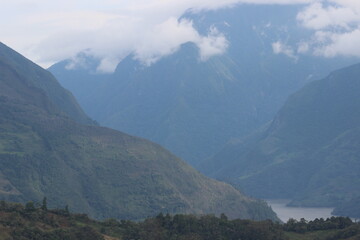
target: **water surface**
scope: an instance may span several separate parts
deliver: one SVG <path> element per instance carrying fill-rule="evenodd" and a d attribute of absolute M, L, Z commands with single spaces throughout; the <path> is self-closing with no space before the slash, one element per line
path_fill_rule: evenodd
<path fill-rule="evenodd" d="M 324 218 L 324 219 L 328 218 L 332 216 L 331 213 L 333 210 L 333 208 L 313 208 L 295 207 L 291 207 L 285 206 L 291 201 L 287 199 L 273 200 L 274 199 L 270 200 L 265 200 L 272 208 L 273 210 L 283 222 L 286 222 L 291 218 L 298 220 L 302 218 L 306 219 L 307 220 L 313 220 L 316 218 Z"/>

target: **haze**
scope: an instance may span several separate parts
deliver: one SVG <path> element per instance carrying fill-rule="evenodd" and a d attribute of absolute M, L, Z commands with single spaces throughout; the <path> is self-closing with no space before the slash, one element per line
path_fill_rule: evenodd
<path fill-rule="evenodd" d="M 150 65 L 162 57 L 173 53 L 185 42 L 195 42 L 200 49 L 200 59 L 205 61 L 211 56 L 221 54 L 226 51 L 229 43 L 224 35 L 215 28 L 209 29 L 208 35 L 201 35 L 194 29 L 191 21 L 186 19 L 178 20 L 187 10 L 195 11 L 210 10 L 226 7 L 231 7 L 237 4 L 302 4 L 302 9 L 295 17 L 299 24 L 313 32 L 313 36 L 309 39 L 298 39 L 298 43 L 294 46 L 288 46 L 285 38 L 273 43 L 274 54 L 284 54 L 291 58 L 296 59 L 303 54 L 312 54 L 322 57 L 332 57 L 341 55 L 350 56 L 360 56 L 360 22 L 360 2 L 356 0 L 250 0 L 228 0 L 219 2 L 212 0 L 189 1 L 179 0 L 166 1 L 162 0 L 149 0 L 124 1 L 106 0 L 102 1 L 66 0 L 61 1 L 27 0 L 3 1 L 0 11 L 0 40 L 44 67 L 47 67 L 58 61 L 69 58 L 74 58 L 78 52 L 84 51 L 102 61 L 97 70 L 103 72 L 112 72 L 119 61 L 125 56 L 131 53 L 146 65 Z"/>

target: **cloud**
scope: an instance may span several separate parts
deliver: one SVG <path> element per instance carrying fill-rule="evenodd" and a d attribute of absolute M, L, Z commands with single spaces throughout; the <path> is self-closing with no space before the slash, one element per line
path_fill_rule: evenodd
<path fill-rule="evenodd" d="M 290 58 L 291 58 L 296 61 L 298 60 L 298 58 L 295 54 L 295 52 L 293 48 L 292 47 L 285 44 L 280 41 L 279 41 L 272 43 L 273 52 L 276 54 L 283 54 Z"/>
<path fill-rule="evenodd" d="M 314 54 L 320 56 L 328 57 L 345 56 L 349 56 L 360 57 L 360 50 L 359 46 L 360 40 L 360 29 L 357 29 L 343 33 L 339 33 L 325 32 L 326 39 L 329 43 L 319 47 L 315 47 Z"/>
<path fill-rule="evenodd" d="M 307 51 L 302 52 L 312 52 L 314 55 L 326 57 L 347 56 L 353 56 L 360 57 L 360 47 L 358 43 L 360 42 L 360 1 L 356 0 L 323 0 L 310 5 L 297 15 L 297 19 L 301 25 L 306 28 L 314 31 L 312 37 L 303 43 L 307 47 Z M 299 48 L 299 52 L 306 48 Z"/>
<path fill-rule="evenodd" d="M 106 72 L 112 71 L 118 62 L 128 54 L 134 51 L 136 57 L 146 64 L 150 64 L 163 56 L 170 54 L 177 50 L 181 44 L 190 41 L 198 45 L 200 52 L 200 59 L 204 61 L 213 55 L 220 54 L 224 52 L 229 44 L 225 36 L 213 29 L 209 29 L 209 35 L 201 36 L 194 28 L 189 20 L 177 20 L 186 10 L 197 11 L 231 7 L 237 4 L 308 4 L 314 0 L 199 0 L 174 0 L 170 1 L 160 0 L 104 0 L 100 1 L 74 0 L 51 1 L 45 0 L 14 0 L 2 2 L 0 18 L 0 39 L 26 56 L 46 67 L 55 62 L 68 58 L 74 57 L 80 52 L 85 50 L 90 55 L 101 60 L 98 70 Z"/>
<path fill-rule="evenodd" d="M 304 54 L 308 53 L 308 52 L 310 49 L 309 43 L 305 42 L 300 42 L 299 44 L 298 42 L 297 52 L 300 54 Z"/>
<path fill-rule="evenodd" d="M 227 49 L 229 45 L 229 43 L 225 36 L 221 33 L 214 27 L 212 27 L 209 32 L 209 35 L 206 37 L 202 37 L 196 41 L 199 47 L 200 51 L 200 58 L 203 62 L 207 60 L 211 57 L 215 55 L 220 55 L 224 53 Z"/>
<path fill-rule="evenodd" d="M 308 28 L 317 30 L 327 28 L 342 28 L 347 29 L 351 28 L 351 25 L 356 24 L 360 22 L 360 14 L 355 9 L 345 5 L 336 5 L 324 6 L 324 3 L 317 2 L 313 4 L 308 7 L 302 12 L 298 14 L 297 18 L 303 26 Z"/>
<path fill-rule="evenodd" d="M 177 50 L 181 44 L 191 41 L 196 42 L 201 38 L 198 33 L 193 27 L 192 22 L 186 19 L 183 19 L 180 21 L 173 17 L 162 23 L 156 26 L 143 34 L 144 41 L 142 41 L 134 47 L 135 49 L 135 58 L 148 65 L 152 64 L 162 57 L 173 53 Z"/>

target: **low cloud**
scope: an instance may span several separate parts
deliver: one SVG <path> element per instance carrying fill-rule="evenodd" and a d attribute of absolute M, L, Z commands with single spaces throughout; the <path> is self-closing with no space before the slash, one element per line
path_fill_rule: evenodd
<path fill-rule="evenodd" d="M 224 53 L 228 47 L 229 43 L 225 36 L 215 28 L 209 29 L 207 34 L 201 35 L 194 28 L 192 22 L 186 19 L 178 20 L 181 15 L 188 10 L 195 11 L 209 10 L 233 6 L 239 4 L 304 4 L 304 8 L 296 17 L 300 25 L 314 33 L 310 39 L 299 39 L 297 44 L 293 46 L 286 45 L 286 41 L 277 41 L 272 44 L 274 54 L 283 54 L 295 60 L 302 54 L 311 54 L 327 57 L 332 57 L 340 55 L 349 56 L 360 56 L 359 38 L 360 26 L 360 0 L 225 0 L 221 1 L 213 0 L 175 0 L 171 1 L 155 0 L 135 0 L 131 1 L 115 0 L 92 1 L 78 0 L 51 1 L 45 0 L 14 0 L 2 3 L 2 13 L 0 17 L 0 39 L 26 56 L 45 67 L 64 59 L 75 58 L 73 67 L 80 66 L 75 60 L 78 53 L 84 51 L 89 55 L 99 60 L 98 72 L 110 72 L 114 70 L 118 62 L 130 53 L 146 65 L 150 65 L 162 57 L 176 52 L 183 43 L 194 42 L 199 48 L 199 59 L 205 61 L 212 56 Z"/>
<path fill-rule="evenodd" d="M 359 45 L 360 41 L 360 29 L 357 29 L 343 33 L 337 33 L 327 32 L 325 33 L 326 39 L 329 43 L 323 46 L 319 46 L 314 48 L 314 54 L 320 56 L 328 57 L 345 56 L 349 56 L 360 57 L 360 49 Z"/>
<path fill-rule="evenodd" d="M 196 42 L 200 50 L 200 58 L 203 62 L 204 61 L 208 60 L 210 57 L 223 54 L 227 49 L 229 45 L 229 43 L 225 36 L 221 33 L 214 27 L 212 27 L 209 31 L 209 32 L 208 36 L 204 37 L 200 37 Z"/>
<path fill-rule="evenodd" d="M 360 16 L 356 9 L 351 8 L 345 5 L 333 5 L 327 6 L 323 3 L 318 2 L 313 4 L 308 7 L 303 11 L 298 14 L 297 18 L 303 26 L 308 27 L 306 28 L 318 30 L 328 28 L 337 29 L 350 29 L 352 25 L 360 23 Z"/>
<path fill-rule="evenodd" d="M 276 54 L 283 54 L 292 59 L 296 61 L 298 60 L 298 58 L 295 54 L 295 53 L 294 49 L 290 46 L 286 45 L 287 44 L 280 42 L 282 41 L 277 41 L 272 44 L 273 52 Z"/>
<path fill-rule="evenodd" d="M 73 58 L 80 52 L 86 50 L 87 54 L 100 59 L 99 71 L 106 72 L 112 71 L 120 60 L 130 53 L 135 53 L 136 58 L 147 64 L 151 64 L 160 58 L 176 51 L 180 45 L 188 41 L 193 42 L 200 48 L 200 59 L 204 61 L 214 55 L 221 54 L 226 50 L 229 43 L 225 37 L 215 29 L 209 29 L 209 34 L 202 36 L 196 31 L 189 20 L 177 20 L 187 10 L 195 11 L 209 10 L 233 6 L 237 4 L 305 4 L 313 2 L 312 0 L 225 0 L 221 1 L 213 0 L 176 0 L 172 1 L 152 0 L 135 0 L 131 1 L 113 0 L 94 1 L 76 0 L 51 1 L 45 0 L 14 0 L 2 3 L 2 13 L 0 17 L 0 39 L 26 56 L 45 67 L 55 62 L 68 58 Z"/>
<path fill-rule="evenodd" d="M 314 31 L 313 36 L 304 43 L 307 48 L 308 52 L 312 52 L 314 55 L 326 57 L 347 56 L 353 56 L 360 57 L 360 45 L 358 44 L 360 41 L 360 1 L 356 0 L 323 0 L 311 4 L 298 14 L 297 19 L 302 26 L 306 28 Z M 302 48 L 303 51 L 306 48 Z"/>
<path fill-rule="evenodd" d="M 170 19 L 161 24 L 156 26 L 152 29 L 143 35 L 145 41 L 141 41 L 137 46 L 134 46 L 135 50 L 135 58 L 139 60 L 146 65 L 150 65 L 157 61 L 164 56 L 170 55 L 177 51 L 182 44 L 189 42 L 195 43 L 200 48 L 200 59 L 204 61 L 213 56 L 222 54 L 227 50 L 228 42 L 224 35 L 215 28 L 210 28 L 208 36 L 202 36 L 194 29 L 192 21 L 185 19 L 179 21 L 175 18 L 170 18 Z"/>

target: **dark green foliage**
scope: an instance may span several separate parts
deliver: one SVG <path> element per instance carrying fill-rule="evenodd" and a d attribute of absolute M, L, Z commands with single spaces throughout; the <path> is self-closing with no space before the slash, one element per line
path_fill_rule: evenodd
<path fill-rule="evenodd" d="M 43 240 L 121 240 L 240 240 L 293 240 L 287 236 L 296 236 L 295 240 L 328 240 L 357 239 L 360 235 L 360 225 L 352 222 L 348 219 L 342 218 L 319 219 L 308 222 L 304 220 L 298 221 L 290 221 L 284 225 L 267 221 L 258 222 L 247 220 L 229 220 L 224 213 L 219 218 L 212 215 L 197 216 L 193 215 L 178 215 L 160 214 L 155 217 L 146 219 L 140 222 L 110 219 L 101 222 L 90 219 L 86 214 L 70 214 L 65 216 L 58 210 L 51 209 L 44 211 L 39 207 L 35 209 L 30 217 L 22 205 L 3 202 L 0 211 L 0 240 L 26 240 L 30 239 Z M 309 236 L 316 236 L 316 238 L 309 238 Z"/>
<path fill-rule="evenodd" d="M 26 240 L 30 239 L 43 240 L 91 240 L 100 240 L 104 239 L 102 235 L 95 230 L 91 225 L 89 224 L 95 222 L 86 217 L 78 217 L 78 215 L 71 215 L 64 216 L 57 210 L 52 210 L 46 211 L 41 208 L 43 207 L 36 207 L 33 202 L 26 203 L 25 207 L 17 204 L 2 202 L 0 212 L 0 227 L 2 226 L 7 227 L 2 230 L 6 232 L 12 237 L 9 239 L 18 240 Z M 3 239 L 1 234 L 0 239 Z"/>
<path fill-rule="evenodd" d="M 22 229 L 18 229 L 14 230 L 11 234 L 14 240 L 27 240 L 31 239 L 38 240 L 91 240 L 104 240 L 103 236 L 97 232 L 93 228 L 87 227 L 81 227 L 74 229 L 70 229 L 66 230 L 58 229 L 51 231 L 44 231 L 38 228 L 27 228 Z"/>
<path fill-rule="evenodd" d="M 41 209 L 45 211 L 47 210 L 47 199 L 48 198 L 44 197 L 42 203 Z"/>
<path fill-rule="evenodd" d="M 68 205 L 66 205 L 64 211 L 66 212 L 64 213 L 68 215 L 69 214 L 70 214 L 69 208 Z"/>
<path fill-rule="evenodd" d="M 160 215 L 155 218 L 146 220 L 131 227 L 125 227 L 124 239 L 152 240 L 185 239 L 194 239 L 202 240 L 221 239 L 238 240 L 236 239 L 251 240 L 255 239 L 260 240 L 265 240 L 275 239 L 280 240 L 285 239 L 281 230 L 281 226 L 270 221 L 258 222 L 253 222 L 245 220 L 234 220 L 230 221 L 224 218 L 219 218 L 210 215 L 199 217 L 191 215 L 184 215 L 166 216 Z"/>
<path fill-rule="evenodd" d="M 353 221 L 349 218 L 341 217 L 332 217 L 325 220 L 322 218 L 318 219 L 318 218 L 309 222 L 304 219 L 303 218 L 299 221 L 293 219 L 289 219 L 287 223 L 283 225 L 283 229 L 286 231 L 290 231 L 299 233 L 303 233 L 311 231 L 327 230 L 338 229 L 344 229 L 349 227 L 353 225 Z"/>
<path fill-rule="evenodd" d="M 149 218 L 142 222 L 137 223 L 126 221 L 117 222 L 113 220 L 102 222 L 102 228 L 103 232 L 112 236 L 116 236 L 128 240 L 132 239 L 137 240 L 166 240 L 171 239 L 198 240 L 239 240 L 263 240 L 261 239 L 271 240 L 294 239 L 287 236 L 293 236 L 295 231 L 297 240 L 312 240 L 316 239 L 321 240 L 335 239 L 337 235 L 341 239 L 347 239 L 355 236 L 360 237 L 358 230 L 360 225 L 353 223 L 349 218 L 339 218 L 333 217 L 325 220 L 319 219 L 308 222 L 303 219 L 300 221 L 291 220 L 287 223 L 283 225 L 269 221 L 256 222 L 245 220 L 228 220 L 224 214 L 219 218 L 209 215 L 199 217 L 192 215 L 177 215 L 173 216 L 161 214 L 154 218 Z M 311 238 L 311 236 L 316 236 L 316 238 Z"/>
<path fill-rule="evenodd" d="M 21 64 L 12 65 L 13 60 L 21 58 L 1 44 L 0 52 L 0 199 L 23 202 L 33 201 L 42 202 L 45 211 L 48 199 L 52 207 L 62 208 L 66 205 L 71 206 L 71 211 L 84 212 L 99 219 L 109 218 L 126 219 L 142 219 L 148 216 L 156 216 L 159 212 L 178 213 L 195 213 L 199 214 L 212 213 L 219 215 L 223 212 L 234 218 L 238 217 L 254 219 L 276 219 L 275 213 L 262 202 L 246 197 L 229 185 L 207 178 L 158 145 L 145 140 L 127 135 L 111 129 L 77 123 L 57 107 L 45 90 L 33 82 L 32 74 L 25 75 L 24 69 L 18 70 Z M 33 68 L 24 60 L 25 69 L 46 74 L 38 67 Z M 58 212 L 65 216 L 70 214 L 67 208 Z M 247 206 L 263 210 L 251 209 Z"/>
<path fill-rule="evenodd" d="M 332 236 L 326 239 L 327 240 L 334 240 L 349 239 L 356 240 L 360 239 L 360 224 L 355 224 L 357 225 L 353 225 L 343 230 L 339 231 Z"/>
<path fill-rule="evenodd" d="M 25 211 L 28 212 L 32 212 L 36 210 L 34 202 L 30 201 L 31 202 L 27 202 L 25 206 Z"/>

